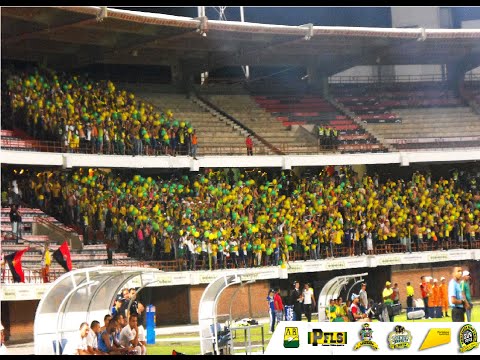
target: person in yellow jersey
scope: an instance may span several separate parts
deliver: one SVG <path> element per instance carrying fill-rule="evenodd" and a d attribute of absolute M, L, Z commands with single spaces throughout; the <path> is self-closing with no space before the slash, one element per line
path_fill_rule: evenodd
<path fill-rule="evenodd" d="M 391 310 L 391 306 L 393 305 L 393 300 L 394 292 L 392 288 L 391 287 L 391 283 L 390 281 L 386 281 L 385 287 L 382 293 L 382 297 L 384 305 L 387 306 L 390 322 L 394 322 L 394 317 Z"/>
<path fill-rule="evenodd" d="M 48 283 L 50 282 L 49 277 L 49 270 L 51 262 L 51 255 L 49 249 L 49 245 L 48 241 L 46 241 L 44 247 L 42 257 L 42 264 L 41 262 L 42 268 L 42 275 L 43 281 L 44 283 Z"/>
<path fill-rule="evenodd" d="M 407 282 L 406 290 L 407 298 L 407 312 L 409 311 L 408 309 L 412 310 L 413 306 L 414 292 L 414 288 L 412 287 L 410 282 Z"/>

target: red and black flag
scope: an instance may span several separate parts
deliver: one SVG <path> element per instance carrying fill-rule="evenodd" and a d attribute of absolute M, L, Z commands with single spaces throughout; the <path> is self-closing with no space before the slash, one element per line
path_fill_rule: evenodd
<path fill-rule="evenodd" d="M 57 250 L 53 252 L 53 257 L 67 272 L 72 270 L 72 266 L 70 253 L 67 241 L 64 241 L 64 242 Z"/>
<path fill-rule="evenodd" d="M 21 259 L 22 255 L 27 251 L 29 250 L 29 247 L 26 248 L 22 250 L 16 251 L 6 256 L 5 255 L 5 260 L 8 264 L 14 281 L 15 283 L 20 282 L 24 283 L 24 273 L 22 268 Z"/>

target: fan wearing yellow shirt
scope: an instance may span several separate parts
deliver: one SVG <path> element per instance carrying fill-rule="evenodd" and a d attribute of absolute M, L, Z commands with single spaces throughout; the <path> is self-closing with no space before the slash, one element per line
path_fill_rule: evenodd
<path fill-rule="evenodd" d="M 387 307 L 391 307 L 392 303 L 393 305 L 393 300 L 394 292 L 392 288 L 391 287 L 391 282 L 389 281 L 387 281 L 385 285 L 385 287 L 382 293 L 382 296 L 383 302 Z M 394 316 L 392 315 L 389 315 L 390 319 L 390 323 L 394 321 Z M 390 314 L 390 310 L 389 313 Z"/>
<path fill-rule="evenodd" d="M 42 275 L 43 281 L 44 283 L 48 283 L 50 282 L 49 277 L 49 270 L 51 262 L 51 255 L 49 249 L 49 244 L 50 243 L 46 242 L 43 250 L 42 263 L 41 262 L 42 268 Z"/>
<path fill-rule="evenodd" d="M 412 287 L 410 282 L 407 282 L 406 290 L 407 296 L 407 309 L 409 308 L 413 308 L 414 290 L 414 288 Z"/>

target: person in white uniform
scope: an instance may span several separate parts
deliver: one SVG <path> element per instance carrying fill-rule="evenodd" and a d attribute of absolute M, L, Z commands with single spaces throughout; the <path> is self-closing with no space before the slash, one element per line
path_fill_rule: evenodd
<path fill-rule="evenodd" d="M 308 283 L 307 282 L 304 286 L 303 295 L 303 300 L 304 312 L 308 322 L 311 322 L 312 313 L 312 309 L 316 308 L 316 304 L 315 302 L 313 289 L 310 287 Z"/>
<path fill-rule="evenodd" d="M 138 320 L 138 314 L 131 314 L 129 318 L 129 324 L 123 328 L 120 334 L 120 345 L 128 349 L 129 354 L 134 354 L 138 355 L 142 354 L 142 347 L 139 341 Z"/>

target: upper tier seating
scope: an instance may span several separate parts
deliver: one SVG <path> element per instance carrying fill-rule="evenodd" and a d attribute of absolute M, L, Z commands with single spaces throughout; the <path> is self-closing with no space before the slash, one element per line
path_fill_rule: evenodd
<path fill-rule="evenodd" d="M 317 127 L 332 129 L 338 130 L 338 137 L 337 144 L 321 148 L 328 151 L 337 150 L 343 152 L 386 151 L 372 135 L 367 132 L 346 116 L 341 114 L 325 99 L 317 95 L 269 95 L 267 96 L 255 96 L 254 98 L 257 104 L 273 115 L 286 126 L 293 125 L 300 125 L 312 132 L 316 136 L 318 133 Z"/>
<path fill-rule="evenodd" d="M 179 118 L 188 120 L 195 128 L 199 137 L 198 142 L 198 149 L 197 153 L 200 155 L 213 154 L 230 154 L 241 155 L 245 154 L 245 135 L 237 128 L 233 128 L 232 125 L 209 113 L 184 95 L 178 94 L 168 94 L 155 92 L 155 87 L 149 87 L 148 91 L 142 90 L 142 86 L 135 87 L 131 84 L 129 88 L 134 90 L 138 97 L 152 104 L 158 109 L 170 109 Z"/>
<path fill-rule="evenodd" d="M 302 129 L 292 130 L 286 126 L 273 115 L 259 106 L 251 96 L 247 95 L 209 95 L 208 100 L 242 123 L 277 148 L 286 153 L 317 153 L 318 149 L 315 137 Z"/>
<path fill-rule="evenodd" d="M 418 86 L 398 84 L 397 88 L 391 86 L 383 89 L 373 86 L 354 87 L 352 92 L 361 93 L 361 96 L 354 95 L 337 97 L 337 99 L 354 111 L 365 124 L 365 128 L 380 138 L 384 143 L 393 145 L 399 149 L 428 149 L 470 147 L 480 146 L 480 117 L 458 97 L 452 91 L 447 89 L 441 84 L 431 84 L 422 89 Z M 350 105 L 356 102 L 374 108 L 371 113 L 365 115 L 359 107 Z M 380 112 L 385 110 L 386 114 L 374 114 L 376 110 Z M 342 89 L 343 94 L 348 90 Z"/>

